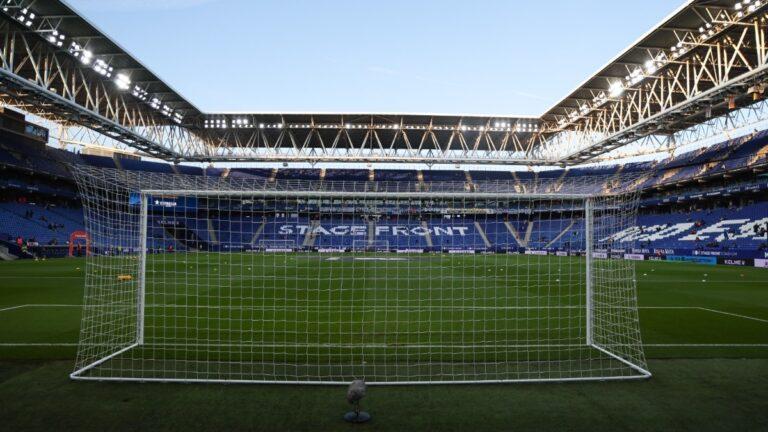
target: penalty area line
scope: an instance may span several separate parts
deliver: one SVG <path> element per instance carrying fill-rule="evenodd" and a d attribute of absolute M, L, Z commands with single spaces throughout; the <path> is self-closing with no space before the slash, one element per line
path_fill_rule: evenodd
<path fill-rule="evenodd" d="M 735 313 L 723 311 L 715 309 L 700 307 L 696 308 L 698 309 L 714 313 L 719 314 L 737 317 L 756 321 L 761 322 L 768 323 L 768 319 L 759 318 Z"/>

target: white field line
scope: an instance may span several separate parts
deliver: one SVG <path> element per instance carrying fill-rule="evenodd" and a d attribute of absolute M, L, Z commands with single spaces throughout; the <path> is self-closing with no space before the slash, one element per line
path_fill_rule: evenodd
<path fill-rule="evenodd" d="M 768 323 L 768 319 L 764 319 L 745 315 L 739 314 L 707 308 L 699 307 L 698 309 L 714 313 L 732 316 L 747 319 L 761 322 Z"/>
<path fill-rule="evenodd" d="M 382 311 L 399 310 L 403 311 L 424 310 L 533 310 L 540 309 L 544 310 L 571 309 L 580 309 L 584 306 L 486 306 L 459 305 L 455 306 L 398 307 L 394 306 L 388 308 L 366 307 L 359 308 L 363 311 Z M 315 306 L 303 306 L 299 308 L 292 306 L 282 306 L 254 308 L 249 308 L 238 306 L 214 305 L 168 304 L 146 304 L 147 308 L 184 308 L 207 309 L 228 309 L 243 310 L 247 309 L 260 310 L 283 310 L 287 312 L 305 312 L 309 310 L 328 310 L 337 309 L 342 312 L 348 310 L 348 306 L 319 305 Z M 695 306 L 639 306 L 638 309 L 659 310 L 700 310 L 708 312 L 768 323 L 768 319 L 761 318 L 708 308 Z M 23 304 L 0 308 L 0 312 L 24 308 L 51 307 L 83 307 L 83 305 L 73 304 Z M 112 307 L 121 305 L 105 305 L 100 307 Z M 121 306 L 134 306 L 130 303 Z"/>
<path fill-rule="evenodd" d="M 161 349 L 165 347 L 173 349 L 181 348 L 192 348 L 196 349 L 211 348 L 240 348 L 244 347 L 257 348 L 370 348 L 422 348 L 457 348 L 464 349 L 489 348 L 585 348 L 585 344 L 478 344 L 470 345 L 440 344 L 367 344 L 361 345 L 351 344 L 232 344 L 202 343 L 198 344 L 170 343 L 145 344 L 154 349 Z M 768 348 L 768 343 L 696 343 L 692 344 L 686 343 L 668 343 L 666 344 L 643 344 L 644 347 L 663 348 Z M 79 344 L 71 342 L 41 342 L 37 343 L 10 342 L 6 343 L 0 343 L 0 347 L 73 347 Z M 113 346 L 106 344 L 92 344 L 88 346 Z"/>
<path fill-rule="evenodd" d="M 0 277 L 0 279 L 84 279 L 85 276 L 49 276 L 27 275 L 5 275 Z"/>
<path fill-rule="evenodd" d="M 300 307 L 290 306 L 268 306 L 260 307 L 213 305 L 201 305 L 172 303 L 162 304 L 147 304 L 146 307 L 155 308 L 181 308 L 204 309 L 254 309 L 271 310 L 304 311 L 308 309 L 338 309 L 341 311 L 347 311 L 353 305 L 305 305 Z M 427 310 L 434 309 L 441 310 L 445 309 L 472 310 L 517 310 L 540 309 L 581 309 L 585 306 L 578 305 L 574 306 L 485 306 L 458 305 L 454 306 L 413 306 L 409 307 L 397 306 L 391 306 L 383 308 L 375 307 L 366 307 L 360 308 L 366 310 Z M 32 303 L 27 304 L 11 306 L 4 309 L 0 309 L 0 311 L 31 307 L 84 307 L 80 304 L 62 304 Z M 695 306 L 639 306 L 638 309 L 705 309 Z M 99 308 L 119 306 L 134 306 L 133 302 L 123 304 L 113 304 L 97 306 L 90 306 Z"/>
<path fill-rule="evenodd" d="M 0 312 L 12 310 L 26 307 L 29 305 L 15 305 L 17 306 L 12 306 L 8 307 L 0 308 Z"/>
<path fill-rule="evenodd" d="M 719 347 L 734 348 L 768 348 L 768 343 L 756 343 L 752 344 L 748 343 L 669 343 L 665 344 L 661 343 L 655 344 L 643 344 L 644 347 L 664 348 L 669 347 L 675 348 L 682 347 L 696 347 L 715 348 Z"/>

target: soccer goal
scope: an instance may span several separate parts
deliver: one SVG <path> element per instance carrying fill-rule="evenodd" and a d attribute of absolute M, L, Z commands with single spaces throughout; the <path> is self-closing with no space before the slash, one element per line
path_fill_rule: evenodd
<path fill-rule="evenodd" d="M 258 241 L 259 249 L 265 252 L 293 252 L 297 250 L 296 240 L 292 239 L 261 239 Z"/>
<path fill-rule="evenodd" d="M 366 185 L 327 182 L 298 185 L 239 178 L 216 178 L 77 167 L 76 176 L 83 200 L 92 253 L 87 259 L 85 296 L 77 358 L 72 379 L 85 380 L 342 384 L 361 377 L 374 384 L 467 383 L 635 379 L 649 377 L 640 337 L 633 262 L 617 258 L 630 246 L 613 241 L 612 235 L 634 224 L 638 194 L 624 190 L 606 191 L 606 179 L 557 184 L 508 182 L 476 185 L 468 192 L 463 184 L 441 184 L 427 193 L 417 183 L 379 183 L 374 194 Z M 428 250 L 434 253 L 383 253 L 391 250 Z M 118 247 L 129 253 L 117 256 L 107 252 Z M 322 248 L 337 248 L 334 254 L 314 252 Z"/>
<path fill-rule="evenodd" d="M 390 252 L 390 245 L 388 240 L 379 240 L 373 239 L 369 240 L 353 240 L 352 251 L 355 252 Z"/>

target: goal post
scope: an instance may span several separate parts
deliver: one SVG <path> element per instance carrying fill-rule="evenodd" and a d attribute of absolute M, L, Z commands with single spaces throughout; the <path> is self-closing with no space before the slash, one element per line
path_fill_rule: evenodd
<path fill-rule="evenodd" d="M 650 377 L 640 339 L 633 261 L 618 258 L 631 245 L 614 242 L 612 235 L 634 224 L 638 193 L 631 191 L 604 192 L 605 178 L 560 185 L 507 183 L 477 184 L 470 193 L 463 186 L 424 189 L 410 183 L 378 184 L 375 192 L 349 183 L 285 185 L 249 179 L 227 179 L 89 168 L 75 170 L 94 251 L 87 259 L 85 299 L 74 379 L 87 380 L 342 384 L 361 377 L 374 384 L 405 384 L 564 381 L 633 379 Z M 393 250 L 431 250 L 430 254 L 380 254 Z"/>
<path fill-rule="evenodd" d="M 364 239 L 362 240 L 353 240 L 351 251 L 354 252 L 390 252 L 390 245 L 388 240 Z"/>

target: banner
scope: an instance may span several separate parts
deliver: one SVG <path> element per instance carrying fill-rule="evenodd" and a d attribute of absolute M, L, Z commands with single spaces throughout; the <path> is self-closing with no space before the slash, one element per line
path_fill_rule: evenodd
<path fill-rule="evenodd" d="M 755 267 L 764 268 L 768 268 L 768 259 L 755 259 L 754 261 L 754 265 Z"/>
<path fill-rule="evenodd" d="M 643 254 L 631 253 L 627 253 L 629 254 L 624 254 L 624 259 L 630 260 L 643 261 L 645 260 L 645 256 Z"/>
<path fill-rule="evenodd" d="M 722 264 L 734 266 L 751 266 L 752 264 L 752 260 L 748 259 L 725 258 L 719 258 L 718 261 L 719 264 Z"/>
<path fill-rule="evenodd" d="M 717 258 L 709 256 L 694 256 L 674 255 L 670 255 L 666 257 L 667 261 L 682 262 L 688 262 L 701 264 L 712 265 L 717 265 Z"/>

